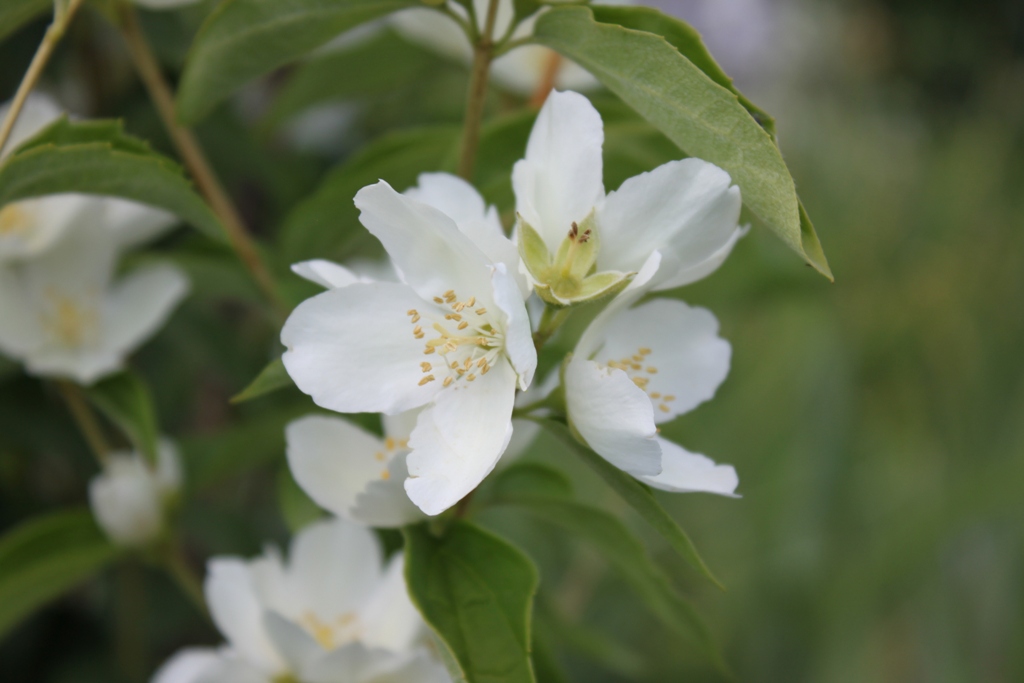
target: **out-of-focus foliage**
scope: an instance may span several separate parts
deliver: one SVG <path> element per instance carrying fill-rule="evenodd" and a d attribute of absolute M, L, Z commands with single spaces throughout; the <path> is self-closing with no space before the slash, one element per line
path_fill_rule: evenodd
<path fill-rule="evenodd" d="M 732 374 L 714 401 L 665 428 L 665 433 L 738 468 L 742 500 L 658 495 L 729 589 L 723 594 L 695 574 L 664 540 L 554 438 L 544 437 L 526 457 L 570 472 L 578 497 L 622 513 L 629 529 L 644 536 L 655 562 L 691 595 L 730 667 L 742 681 L 1012 681 L 1024 678 L 1024 502 L 1024 230 L 1024 70 L 1019 3 L 819 2 L 800 7 L 804 24 L 825 36 L 788 78 L 747 75 L 744 90 L 776 115 L 787 162 L 829 252 L 835 285 L 797 268 L 791 254 L 764 230 L 754 229 L 715 277 L 679 292 L 680 298 L 715 309 L 734 351 Z M 326 53 L 246 88 L 197 127 L 200 138 L 250 224 L 279 247 L 268 256 L 293 302 L 316 291 L 286 270 L 298 257 L 375 258 L 379 252 L 356 226 L 351 194 L 378 177 L 410 185 L 418 172 L 452 167 L 466 81 L 465 69 L 402 44 L 387 69 L 410 76 L 376 90 L 369 57 L 357 62 L 367 87 L 340 91 L 316 86 L 330 77 Z M 193 294 L 159 335 L 133 359 L 133 369 L 151 385 L 162 430 L 180 437 L 188 485 L 180 522 L 193 565 L 214 553 L 254 554 L 314 513 L 300 491 L 284 476 L 284 424 L 315 409 L 292 387 L 234 406 L 230 402 L 281 350 L 250 280 L 229 252 L 196 234 L 178 230 L 155 247 L 190 273 Z M 483 511 L 479 519 L 535 558 L 544 588 L 536 607 L 537 641 L 570 680 L 593 682 L 719 680 L 706 651 L 654 618 L 629 581 L 579 539 L 510 505 Z M 11 683 L 83 683 L 140 680 L 179 646 L 218 643 L 218 637 L 158 570 L 102 572 L 14 629 L 0 645 L 0 670 Z M 29 517 L 85 503 L 86 483 L 97 469 L 54 391 L 0 358 L 0 526 L 5 532 Z M 118 39 L 95 15 L 84 14 L 49 68 L 46 84 L 84 114 L 124 118 L 127 130 L 172 155 L 155 114 L 128 66 Z M 667 140 L 605 93 L 593 95 L 607 123 L 606 184 L 612 190 L 625 178 L 680 155 Z M 519 159 L 532 122 L 511 95 L 493 90 L 476 184 L 510 218 L 511 188 L 487 159 Z M 170 73 L 177 74 L 208 3 L 173 14 L 144 14 L 144 23 Z M 0 100 L 9 99 L 46 24 L 36 20 L 0 42 Z M 685 16 L 695 2 L 661 3 Z M 772 16 L 795 9 L 789 3 L 767 3 Z M 375 417 L 355 416 L 368 429 L 380 430 Z"/>

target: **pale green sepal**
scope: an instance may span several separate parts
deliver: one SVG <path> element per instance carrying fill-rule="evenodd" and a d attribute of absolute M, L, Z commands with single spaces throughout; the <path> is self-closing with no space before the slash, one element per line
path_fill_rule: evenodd
<path fill-rule="evenodd" d="M 551 257 L 545 242 L 532 226 L 524 220 L 521 216 L 517 215 L 518 248 L 521 258 L 534 279 L 539 279 L 538 276 L 546 274 L 550 268 L 551 262 Z"/>

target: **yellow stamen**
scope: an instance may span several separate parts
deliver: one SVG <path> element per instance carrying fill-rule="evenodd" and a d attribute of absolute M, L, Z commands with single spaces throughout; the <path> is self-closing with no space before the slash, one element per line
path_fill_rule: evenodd
<path fill-rule="evenodd" d="M 484 306 L 480 308 L 475 310 L 476 315 L 483 315 L 485 314 L 487 310 Z"/>
<path fill-rule="evenodd" d="M 432 375 L 426 375 L 428 376 L 422 378 L 417 385 L 422 386 L 430 382 L 435 380 L 435 377 Z"/>
<path fill-rule="evenodd" d="M 395 439 L 391 437 L 387 437 L 385 440 L 385 448 L 390 451 L 395 449 Z"/>
<path fill-rule="evenodd" d="M 386 457 L 384 452 L 376 452 L 374 456 L 376 460 L 381 461 L 385 460 Z"/>
<path fill-rule="evenodd" d="M 411 321 L 413 323 L 418 323 L 420 319 L 420 315 L 417 313 L 412 316 Z"/>
<path fill-rule="evenodd" d="M 471 296 L 469 300 L 466 302 L 466 306 L 471 307 L 475 304 L 476 301 L 475 296 Z"/>
<path fill-rule="evenodd" d="M 650 348 L 644 347 L 639 348 L 639 353 L 643 355 L 648 355 L 652 352 Z"/>
<path fill-rule="evenodd" d="M 429 355 L 434 353 L 436 349 L 432 346 L 428 345 L 425 349 L 424 351 L 424 355 Z"/>
<path fill-rule="evenodd" d="M 435 296 L 434 298 L 433 296 L 433 301 L 438 304 L 443 304 L 444 300 L 440 297 Z"/>
<path fill-rule="evenodd" d="M 471 373 L 472 374 L 467 375 L 466 379 L 471 382 L 475 380 L 476 379 L 476 375 Z"/>
<path fill-rule="evenodd" d="M 646 368 L 646 372 L 650 374 L 655 374 L 659 371 L 656 367 L 650 366 Z"/>
<path fill-rule="evenodd" d="M 669 406 L 663 403 L 659 405 L 659 409 L 663 412 L 667 413 L 671 411 L 670 410 Z"/>
<path fill-rule="evenodd" d="M 661 397 L 661 396 L 660 392 L 654 392 L 650 394 L 650 398 L 655 399 L 657 399 Z"/>
<path fill-rule="evenodd" d="M 443 386 L 446 387 L 450 386 L 453 383 L 454 379 L 452 376 L 447 376 L 443 382 Z"/>
<path fill-rule="evenodd" d="M 676 395 L 667 395 L 663 398 L 665 402 L 670 402 L 675 400 L 676 399 Z"/>
<path fill-rule="evenodd" d="M 462 330 L 467 328 L 469 324 L 467 321 L 461 321 L 457 327 L 457 329 Z"/>
<path fill-rule="evenodd" d="M 421 362 L 421 368 L 423 372 L 427 372 L 431 370 L 433 368 L 432 367 L 431 363 L 427 362 Z"/>
<path fill-rule="evenodd" d="M 417 313 L 416 309 L 411 309 L 407 311 L 407 315 L 412 316 L 417 314 Z"/>
<path fill-rule="evenodd" d="M 380 476 L 382 480 L 389 480 L 391 475 L 389 471 L 387 470 L 383 470 Z"/>

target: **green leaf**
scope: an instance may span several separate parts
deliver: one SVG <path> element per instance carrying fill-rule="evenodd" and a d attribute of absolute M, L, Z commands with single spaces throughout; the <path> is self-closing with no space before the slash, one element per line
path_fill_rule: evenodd
<path fill-rule="evenodd" d="M 383 179 L 400 192 L 415 184 L 419 173 L 441 169 L 446 157 L 459 138 L 458 127 L 441 126 L 394 132 L 379 138 L 330 173 L 313 195 L 297 207 L 287 218 L 281 236 L 284 255 L 291 262 L 312 258 L 324 258 L 342 261 L 363 241 L 372 239 L 368 232 L 361 229 L 353 199 L 359 189 Z"/>
<path fill-rule="evenodd" d="M 202 118 L 219 102 L 245 83 L 296 59 L 356 26 L 398 10 L 420 4 L 415 0 L 245 0 L 225 0 L 210 14 L 197 35 L 190 52 L 178 91 L 178 114 L 183 121 L 191 124 Z"/>
<path fill-rule="evenodd" d="M 137 450 L 152 463 L 156 463 L 159 434 L 158 424 L 150 392 L 143 380 L 132 371 L 124 371 L 101 381 L 85 389 L 86 394 L 91 402 L 108 418 L 118 426 L 130 439 Z"/>
<path fill-rule="evenodd" d="M 270 362 L 246 388 L 231 398 L 230 402 L 236 404 L 251 400 L 265 395 L 286 387 L 292 385 L 292 381 L 285 368 L 282 359 L 278 358 Z"/>
<path fill-rule="evenodd" d="M 547 522 L 561 527 L 572 536 L 593 546 L 612 564 L 656 617 L 683 637 L 696 636 L 709 657 L 722 672 L 728 671 L 706 625 L 691 605 L 678 593 L 665 573 L 655 564 L 643 545 L 620 520 L 603 510 L 575 501 L 557 483 L 561 473 L 533 464 L 513 466 L 500 475 L 494 491 L 493 503 L 517 506 Z"/>
<path fill-rule="evenodd" d="M 62 117 L 19 147 L 0 167 L 0 206 L 17 200 L 55 193 L 74 192 L 120 197 L 169 210 L 216 240 L 224 241 L 224 233 L 218 220 L 185 177 L 180 167 L 168 158 L 152 151 L 145 142 L 125 134 L 120 122 L 108 121 L 70 122 Z"/>
<path fill-rule="evenodd" d="M 39 16 L 53 9 L 53 0 L 3 0 L 0 4 L 0 40 L 2 40 L 25 24 Z"/>
<path fill-rule="evenodd" d="M 585 462 L 653 527 L 665 538 L 678 554 L 723 591 L 724 587 L 712 573 L 700 556 L 689 536 L 662 507 L 648 487 L 610 463 L 598 454 L 575 439 L 566 425 L 552 420 L 534 420 L 547 429 Z"/>
<path fill-rule="evenodd" d="M 648 7 L 627 7 L 594 5 L 592 8 L 595 19 L 600 23 L 615 24 L 631 29 L 661 36 L 714 82 L 735 94 L 740 103 L 774 140 L 776 136 L 775 122 L 773 117 L 746 98 L 734 85 L 732 80 L 718 64 L 707 49 L 698 31 L 680 19 L 666 15 L 657 9 Z"/>
<path fill-rule="evenodd" d="M 771 135 L 756 121 L 731 91 L 717 83 L 661 36 L 595 21 L 591 7 L 558 7 L 542 15 L 536 24 L 534 39 L 582 65 L 611 90 L 667 136 L 686 153 L 715 164 L 728 171 L 743 193 L 743 201 L 775 234 L 826 277 L 833 278 L 810 223 L 801 229 L 800 208 L 793 180 Z"/>
<path fill-rule="evenodd" d="M 530 657 L 530 618 L 533 598 L 538 584 L 538 575 L 531 561 L 522 552 L 498 537 L 464 521 L 456 520 L 451 523 L 439 537 L 432 534 L 427 524 L 407 527 L 405 531 L 406 547 L 406 577 L 411 597 L 428 623 L 450 651 L 469 683 L 535 683 Z"/>
<path fill-rule="evenodd" d="M 286 464 L 279 472 L 277 483 L 277 490 L 278 502 L 282 515 L 289 530 L 294 534 L 298 532 L 309 524 L 325 516 L 324 512 L 299 486 L 292 476 L 290 469 Z"/>
<path fill-rule="evenodd" d="M 106 539 L 86 509 L 53 513 L 24 522 L 10 530 L 0 540 L 0 638 L 22 619 L 86 579 L 116 557 L 118 549 Z"/>
<path fill-rule="evenodd" d="M 434 63 L 433 55 L 387 31 L 381 35 L 344 50 L 333 51 L 307 60 L 297 66 L 276 98 L 263 125 L 277 126 L 312 106 L 329 102 L 349 101 L 392 91 L 423 76 Z"/>

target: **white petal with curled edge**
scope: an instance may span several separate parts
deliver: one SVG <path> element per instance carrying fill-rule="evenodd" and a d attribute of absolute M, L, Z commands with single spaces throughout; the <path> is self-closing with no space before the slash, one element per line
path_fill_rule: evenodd
<path fill-rule="evenodd" d="M 714 315 L 706 309 L 691 307 L 678 300 L 656 299 L 634 308 L 622 311 L 610 321 L 604 330 L 604 343 L 596 358 L 601 362 L 633 356 L 640 348 L 651 351 L 642 360 L 643 369 L 634 373 L 646 379 L 645 389 L 655 407 L 655 421 L 660 423 L 685 413 L 711 398 L 729 373 L 732 346 L 718 335 L 719 325 Z"/>
<path fill-rule="evenodd" d="M 402 553 L 398 552 L 390 561 L 383 577 L 379 582 L 360 612 L 359 617 L 362 628 L 362 642 L 371 647 L 377 647 L 395 652 L 405 652 L 412 648 L 416 640 L 423 632 L 424 624 L 420 615 L 409 596 L 404 575 L 404 561 Z"/>
<path fill-rule="evenodd" d="M 207 602 L 214 623 L 232 646 L 247 660 L 270 671 L 279 672 L 284 670 L 284 662 L 274 648 L 264 628 L 262 617 L 264 608 L 259 599 L 248 567 L 244 561 L 236 558 L 217 557 L 210 560 L 204 587 Z"/>
<path fill-rule="evenodd" d="M 402 451 L 393 457 L 387 467 L 387 478 L 379 476 L 368 484 L 357 496 L 351 511 L 351 517 L 369 526 L 381 528 L 394 528 L 421 521 L 425 518 L 423 512 L 413 504 L 405 490 L 404 483 L 408 476 L 406 452 Z"/>
<path fill-rule="evenodd" d="M 604 136 L 602 118 L 587 99 L 578 93 L 552 91 L 542 108 L 529 138 L 525 158 L 517 162 L 513 169 L 513 185 L 517 211 L 541 236 L 551 252 L 555 253 L 574 222 L 582 222 L 604 196 L 602 151 Z"/>
<path fill-rule="evenodd" d="M 308 633 L 298 625 L 274 611 L 268 611 L 263 614 L 264 628 L 275 648 L 286 664 L 287 668 L 290 672 L 299 672 L 323 653 L 324 647 Z"/>
<path fill-rule="evenodd" d="M 366 283 L 373 281 L 360 276 L 343 266 L 327 260 L 317 259 L 292 264 L 291 269 L 294 273 L 307 280 L 328 289 L 342 288 L 360 282 Z"/>
<path fill-rule="evenodd" d="M 175 215 L 167 211 L 136 202 L 112 197 L 103 197 L 106 214 L 105 223 L 123 249 L 147 243 L 159 237 L 180 222 Z"/>
<path fill-rule="evenodd" d="M 387 464 L 383 459 L 385 452 L 383 440 L 341 418 L 319 415 L 310 415 L 291 422 L 286 428 L 287 457 L 290 469 L 300 487 L 320 506 L 339 516 L 350 517 L 358 494 L 372 481 L 379 479 Z"/>
<path fill-rule="evenodd" d="M 750 225 L 739 227 L 722 247 L 702 262 L 687 267 L 679 264 L 671 265 L 666 268 L 666 279 L 661 279 L 656 283 L 655 290 L 667 290 L 686 285 L 700 280 L 717 270 L 725 261 L 738 241 L 749 232 Z"/>
<path fill-rule="evenodd" d="M 703 455 L 689 452 L 674 443 L 659 437 L 658 442 L 662 451 L 662 473 L 656 476 L 641 476 L 640 479 L 652 487 L 671 492 L 706 492 L 731 497 L 739 497 L 734 493 L 738 483 L 738 477 L 734 468 L 730 465 L 720 465 Z"/>
<path fill-rule="evenodd" d="M 152 683 L 199 683 L 217 670 L 221 666 L 222 654 L 215 648 L 188 648 L 178 652 L 163 664 L 153 676 Z"/>
<path fill-rule="evenodd" d="M 507 446 L 512 433 L 511 416 L 515 394 L 516 374 L 510 364 L 503 360 L 472 382 L 463 380 L 438 394 L 436 402 L 421 413 L 409 443 L 412 452 L 406 457 L 410 476 L 404 486 L 413 502 L 428 515 L 436 515 L 449 508 L 471 491 L 490 473 Z"/>
<path fill-rule="evenodd" d="M 424 405 L 432 399 L 439 386 L 438 382 L 419 385 L 422 374 L 420 364 L 424 359 L 424 341 L 415 338 L 407 311 L 434 305 L 421 299 L 407 286 L 394 283 L 373 283 L 356 285 L 324 292 L 301 303 L 288 318 L 281 333 L 281 341 L 288 349 L 283 355 L 283 362 L 292 380 L 320 406 L 343 413 L 366 412 L 398 413 Z"/>
<path fill-rule="evenodd" d="M 531 325 L 525 304 L 520 297 L 515 280 L 507 271 L 503 264 L 495 264 L 492 275 L 493 297 L 495 304 L 505 315 L 505 352 L 518 376 L 518 385 L 521 390 L 527 390 L 532 382 L 537 363 L 537 352 L 533 342 Z"/>
<path fill-rule="evenodd" d="M 636 271 L 654 250 L 661 251 L 663 259 L 654 286 L 675 276 L 681 271 L 692 270 L 712 259 L 733 239 L 737 232 L 741 203 L 739 187 L 731 185 L 730 175 L 716 166 L 698 159 L 691 158 L 667 163 L 651 171 L 626 180 L 618 190 L 609 194 L 595 216 L 602 244 L 597 264 L 598 270 Z"/>
<path fill-rule="evenodd" d="M 300 613 L 284 613 L 293 619 L 308 610 L 327 623 L 331 623 L 340 615 L 354 610 L 374 588 L 382 571 L 382 550 L 376 536 L 369 529 L 348 520 L 337 518 L 327 521 L 317 522 L 306 527 L 292 540 L 287 577 L 302 595 Z"/>
<path fill-rule="evenodd" d="M 400 194 L 383 180 L 376 184 L 362 188 L 356 195 L 355 204 L 360 210 L 360 221 L 383 244 L 402 280 L 428 301 L 452 289 L 461 300 L 474 296 L 486 305 L 490 305 L 490 260 L 457 226 L 454 220 L 433 207 Z"/>
<path fill-rule="evenodd" d="M 565 385 L 567 408 L 571 424 L 592 449 L 614 465 L 633 475 L 657 475 L 661 470 L 661 454 L 655 439 L 656 431 L 650 399 L 622 370 L 602 367 L 595 362 L 577 355 L 570 361 L 565 373 Z"/>
<path fill-rule="evenodd" d="M 167 263 L 140 267 L 116 283 L 108 294 L 106 309 L 106 345 L 115 355 L 126 356 L 151 336 L 164 324 L 176 306 L 186 295 L 189 289 L 189 281 L 181 270 Z"/>

